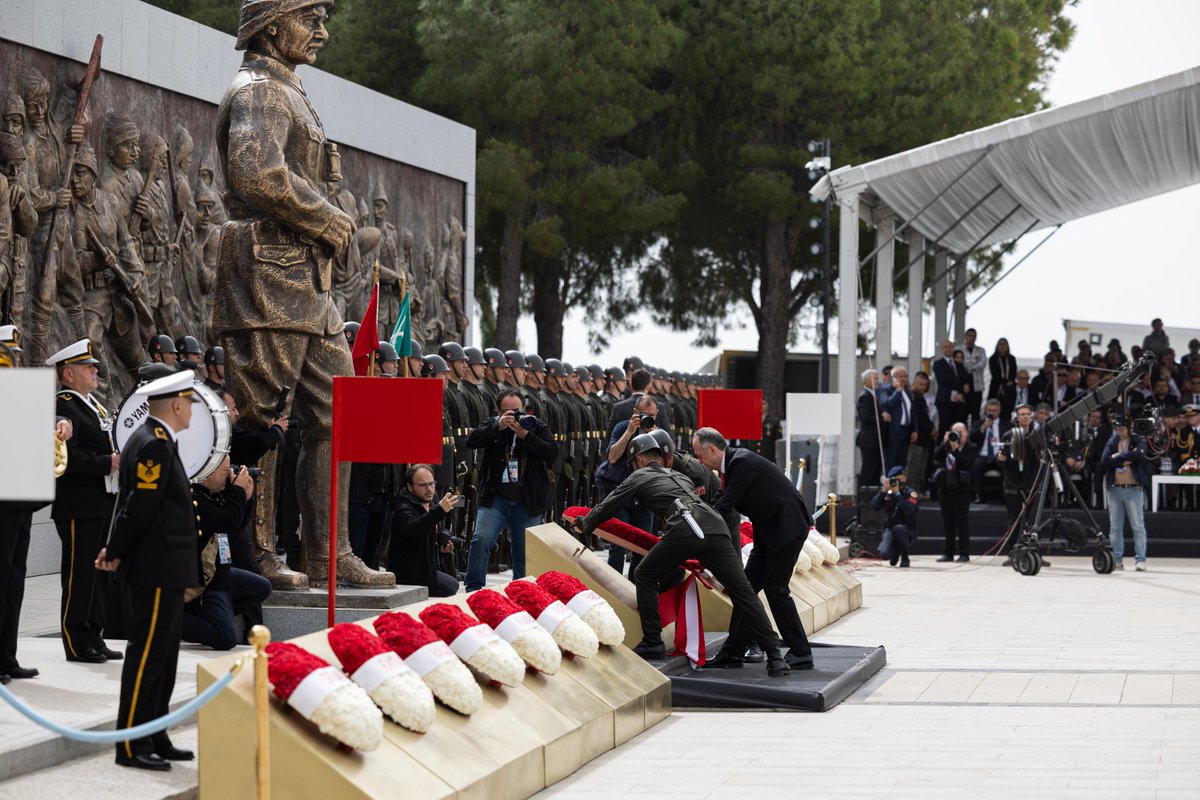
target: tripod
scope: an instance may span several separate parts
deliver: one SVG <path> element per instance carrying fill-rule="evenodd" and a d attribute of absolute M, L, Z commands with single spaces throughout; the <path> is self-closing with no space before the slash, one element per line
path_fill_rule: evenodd
<path fill-rule="evenodd" d="M 1062 469 L 1053 447 L 1048 441 L 1042 452 L 1038 473 L 1030 496 L 1019 513 L 1016 524 L 1019 534 L 1011 552 L 1012 568 L 1023 575 L 1037 575 L 1042 565 L 1041 547 L 1058 547 L 1067 552 L 1077 552 L 1088 544 L 1089 537 L 1094 537 L 1096 550 L 1092 560 L 1094 570 L 1100 574 L 1109 574 L 1115 569 L 1115 562 L 1108 537 L 1100 527 L 1074 483 L 1068 477 L 1065 482 L 1087 518 L 1088 526 L 1058 513 L 1058 495 L 1064 483 Z M 1036 505 L 1032 521 L 1029 521 L 1030 509 Z M 1046 509 L 1049 497 L 1049 515 L 1044 519 Z"/>

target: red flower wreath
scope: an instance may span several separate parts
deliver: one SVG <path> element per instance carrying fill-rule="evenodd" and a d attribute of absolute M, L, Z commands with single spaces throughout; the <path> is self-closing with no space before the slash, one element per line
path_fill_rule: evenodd
<path fill-rule="evenodd" d="M 452 644 L 462 632 L 469 628 L 481 625 L 480 621 L 475 619 L 456 606 L 444 603 L 439 603 L 427 607 L 419 612 L 420 619 L 434 631 L 446 644 Z"/>
<path fill-rule="evenodd" d="M 373 624 L 381 639 L 402 658 L 407 658 L 422 647 L 441 640 L 438 634 L 426 625 L 404 612 L 389 612 L 377 617 Z"/>
<path fill-rule="evenodd" d="M 522 608 L 497 591 L 489 589 L 482 589 L 469 595 L 467 599 L 468 605 L 481 621 L 495 629 L 508 617 L 523 612 Z"/>
<path fill-rule="evenodd" d="M 275 695 L 284 700 L 288 699 L 303 680 L 312 672 L 330 666 L 325 660 L 298 646 L 289 642 L 274 642 L 267 645 L 269 682 L 273 685 Z"/>
<path fill-rule="evenodd" d="M 353 675 L 365 662 L 378 655 L 392 651 L 383 640 L 356 624 L 350 623 L 340 623 L 330 630 L 328 636 L 330 646 L 348 674 Z"/>
<path fill-rule="evenodd" d="M 510 599 L 536 619 L 549 606 L 555 602 L 557 598 L 535 583 L 524 580 L 518 580 L 505 585 L 505 591 Z"/>

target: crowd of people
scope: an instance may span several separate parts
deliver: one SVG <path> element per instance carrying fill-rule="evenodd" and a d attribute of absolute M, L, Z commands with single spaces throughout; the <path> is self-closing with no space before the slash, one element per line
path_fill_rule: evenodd
<path fill-rule="evenodd" d="M 1111 381 L 1126 364 L 1152 352 L 1154 365 L 1116 401 L 1103 404 L 1072 427 L 1063 443 L 1068 477 L 1079 488 L 1083 502 L 1093 509 L 1108 508 L 1113 549 L 1118 569 L 1123 569 L 1124 527 L 1127 519 L 1134 538 L 1136 568 L 1145 570 L 1146 540 L 1143 508 L 1152 475 L 1192 473 L 1200 456 L 1200 339 L 1188 341 L 1188 353 L 1178 359 L 1160 319 L 1154 319 L 1149 333 L 1126 354 L 1119 339 L 1111 339 L 1103 353 L 1093 351 L 1089 341 L 1080 341 L 1076 353 L 1068 357 L 1053 340 L 1036 375 L 1020 367 L 1002 337 L 990 356 L 978 343 L 975 329 L 966 330 L 963 343 L 943 341 L 929 371 L 911 376 L 900 366 L 864 371 L 856 408 L 861 469 L 858 476 L 859 488 L 884 486 L 875 500 L 889 499 L 888 530 L 899 524 L 912 531 L 914 520 L 897 518 L 888 494 L 889 481 L 904 480 L 913 498 L 939 500 L 945 538 L 943 561 L 970 559 L 969 505 L 985 503 L 993 487 L 1000 490 L 1012 526 L 1037 474 L 1037 453 L 1028 452 L 1023 459 L 1012 458 L 1010 444 L 1015 429 L 1027 434 L 1038 429 L 1066 407 Z M 1168 509 L 1196 510 L 1196 495 L 1169 485 L 1164 490 Z M 887 537 L 902 565 L 908 562 L 904 536 Z M 1156 432 L 1148 438 L 1132 432 L 1135 419 Z M 1074 492 L 1064 492 L 1061 503 L 1076 503 Z"/>

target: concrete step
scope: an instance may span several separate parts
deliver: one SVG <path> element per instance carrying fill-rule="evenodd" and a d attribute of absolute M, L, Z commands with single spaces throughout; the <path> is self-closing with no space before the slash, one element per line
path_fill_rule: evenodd
<path fill-rule="evenodd" d="M 0 782 L 0 797 L 4 800 L 34 800 L 40 798 L 87 798 L 91 800 L 192 800 L 198 797 L 198 761 L 175 762 L 169 772 L 156 772 L 127 768 L 115 764 L 113 746 L 107 744 L 103 751 Z M 197 727 L 192 725 L 171 731 L 172 741 L 177 747 L 197 751 Z"/>

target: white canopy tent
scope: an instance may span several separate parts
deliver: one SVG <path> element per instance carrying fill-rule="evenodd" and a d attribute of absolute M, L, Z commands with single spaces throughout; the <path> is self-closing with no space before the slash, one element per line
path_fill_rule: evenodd
<path fill-rule="evenodd" d="M 834 194 L 842 221 L 862 219 L 875 228 L 877 246 L 866 259 L 859 259 L 858 224 L 841 224 L 839 239 L 839 292 L 841 298 L 858 298 L 858 266 L 874 257 L 876 263 L 877 350 L 889 360 L 892 350 L 891 319 L 895 241 L 907 242 L 914 266 L 931 253 L 935 259 L 934 319 L 936 339 L 946 338 L 951 272 L 954 276 L 955 338 L 961 340 L 966 306 L 966 257 L 978 250 L 1101 211 L 1200 183 L 1200 68 L 1193 69 L 1073 104 L 1027 115 L 858 166 L 844 166 L 823 177 L 811 191 L 815 200 Z M 853 358 L 839 358 L 838 390 L 846 399 L 856 396 L 859 382 Z M 922 314 L 909 314 L 909 368 L 915 371 L 920 359 Z M 923 268 L 916 268 L 909 281 L 909 307 L 923 307 Z M 838 492 L 854 493 L 853 460 L 843 458 L 839 465 Z M 857 343 L 855 325 L 843 325 L 840 330 L 839 353 L 852 353 Z M 841 441 L 853 441 L 854 417 L 843 417 Z M 843 311 L 843 320 L 856 317 Z"/>

